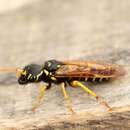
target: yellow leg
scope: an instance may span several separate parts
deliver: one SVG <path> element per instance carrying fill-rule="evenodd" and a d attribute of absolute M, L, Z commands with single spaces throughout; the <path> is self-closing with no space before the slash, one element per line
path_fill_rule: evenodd
<path fill-rule="evenodd" d="M 65 83 L 63 83 L 65 82 L 61 83 L 61 87 L 64 97 L 65 100 L 68 108 L 71 113 L 75 113 L 72 107 L 71 101 L 69 96 L 66 90 L 65 89 Z"/>
<path fill-rule="evenodd" d="M 39 89 L 39 94 L 37 98 L 35 103 L 34 104 L 32 108 L 32 111 L 36 111 L 34 110 L 39 107 L 41 104 L 43 100 L 44 95 L 47 88 L 47 86 L 40 86 Z"/>
<path fill-rule="evenodd" d="M 101 97 L 97 96 L 97 94 L 91 90 L 86 86 L 80 82 L 78 81 L 72 81 L 71 84 L 73 87 L 77 87 L 78 86 L 82 88 L 83 90 L 91 95 L 96 98 L 96 100 L 100 102 L 100 104 L 104 105 L 106 107 L 110 110 L 112 110 L 112 108 L 105 102 L 107 101 L 103 101 L 105 100 Z"/>

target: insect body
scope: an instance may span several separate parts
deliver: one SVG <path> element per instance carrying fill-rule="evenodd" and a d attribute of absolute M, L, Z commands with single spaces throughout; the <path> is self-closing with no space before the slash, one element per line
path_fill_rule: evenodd
<path fill-rule="evenodd" d="M 42 66 L 35 64 L 31 64 L 24 67 L 18 80 L 19 84 L 26 84 L 32 82 L 38 82 L 43 81 L 49 83 L 55 83 L 57 84 L 63 82 L 67 82 L 69 83 L 74 80 L 83 81 L 91 80 L 93 81 L 97 80 L 98 81 L 107 80 L 118 77 L 119 76 L 123 74 L 120 66 L 114 65 L 107 65 L 91 62 L 78 62 L 80 63 L 73 61 L 65 62 L 61 62 L 54 60 L 48 60 L 50 61 L 46 61 L 44 65 Z"/>
<path fill-rule="evenodd" d="M 86 92 L 87 92 L 94 97 L 102 104 L 104 105 L 110 110 L 111 108 L 101 97 L 97 96 L 97 94 L 91 90 L 80 81 L 98 81 L 100 82 L 104 80 L 107 80 L 118 77 L 119 76 L 124 74 L 124 73 L 123 69 L 119 66 L 118 65 L 114 65 L 99 63 L 87 61 L 63 61 L 65 62 L 54 60 L 49 60 L 44 63 L 44 65 L 31 64 L 26 66 L 22 69 L 16 69 L 16 72 L 19 73 L 17 77 L 18 77 L 18 83 L 21 84 L 35 83 L 43 81 L 44 82 L 48 83 L 48 85 L 46 86 L 41 86 L 40 88 L 40 92 L 36 103 L 33 108 L 34 111 L 41 103 L 45 92 L 45 91 L 50 88 L 52 83 L 57 84 L 61 84 L 61 88 L 69 109 L 72 112 L 74 112 L 72 107 L 70 99 L 66 90 L 65 87 L 68 84 L 73 87 L 80 87 Z"/>

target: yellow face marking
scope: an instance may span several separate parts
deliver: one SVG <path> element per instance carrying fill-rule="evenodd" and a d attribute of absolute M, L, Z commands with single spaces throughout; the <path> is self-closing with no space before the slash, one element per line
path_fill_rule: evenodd
<path fill-rule="evenodd" d="M 46 75 L 49 75 L 49 72 L 45 69 L 43 70 Z"/>
<path fill-rule="evenodd" d="M 25 69 L 21 74 L 26 76 L 27 75 L 27 71 Z"/>

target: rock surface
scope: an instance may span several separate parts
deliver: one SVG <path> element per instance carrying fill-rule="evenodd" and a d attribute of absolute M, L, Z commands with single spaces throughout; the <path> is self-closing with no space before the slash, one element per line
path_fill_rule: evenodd
<path fill-rule="evenodd" d="M 110 113 L 104 108 L 96 102 L 94 98 L 85 93 L 77 87 L 77 89 L 71 88 L 67 88 L 72 100 L 74 108 L 77 113 L 76 115 L 70 115 L 66 109 L 60 87 L 55 85 L 46 93 L 44 103 L 37 109 L 35 113 L 31 112 L 30 109 L 38 93 L 36 85 L 31 84 L 23 87 L 18 84 L 14 74 L 0 73 L 0 130 L 17 130 L 21 129 L 28 130 L 58 130 L 63 129 L 68 130 L 95 129 L 100 130 L 109 129 L 130 129 L 130 83 L 129 79 L 130 75 L 130 66 L 129 68 L 130 60 L 130 25 L 129 27 L 130 19 L 129 15 L 130 7 L 130 0 L 123 1 L 121 0 L 103 0 L 99 1 L 93 0 L 65 0 L 55 0 L 51 1 L 47 0 L 38 0 L 37 2 L 33 2 L 21 7 L 1 14 L 0 17 L 1 24 L 0 25 L 0 66 L 6 67 L 17 66 L 21 67 L 32 62 L 43 64 L 45 60 L 52 59 L 67 60 L 71 59 L 86 60 L 101 60 L 113 63 L 123 64 L 127 72 L 126 76 L 125 76 L 120 79 L 107 83 L 96 84 L 94 83 L 88 83 L 88 86 L 98 94 L 105 98 L 105 100 L 116 110 Z"/>

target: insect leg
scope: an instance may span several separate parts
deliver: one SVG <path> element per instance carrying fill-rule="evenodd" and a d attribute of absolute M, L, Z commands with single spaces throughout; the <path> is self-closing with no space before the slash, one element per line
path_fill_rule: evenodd
<path fill-rule="evenodd" d="M 68 108 L 71 113 L 75 113 L 72 107 L 72 104 L 69 96 L 65 88 L 65 83 L 63 82 L 62 81 L 61 86 L 62 92 L 64 96 L 64 98 L 66 102 Z"/>
<path fill-rule="evenodd" d="M 71 84 L 73 87 L 77 87 L 78 86 L 82 88 L 83 90 L 91 95 L 96 98 L 96 100 L 100 102 L 100 104 L 104 105 L 106 107 L 110 110 L 112 110 L 112 109 L 106 102 L 103 98 L 99 96 L 94 92 L 86 86 L 80 82 L 78 81 L 72 81 Z"/>
<path fill-rule="evenodd" d="M 35 111 L 35 109 L 39 107 L 41 104 L 43 100 L 44 95 L 47 88 L 47 86 L 39 86 L 39 94 L 37 98 L 35 103 L 34 104 L 34 105 L 31 110 L 34 111 Z"/>

